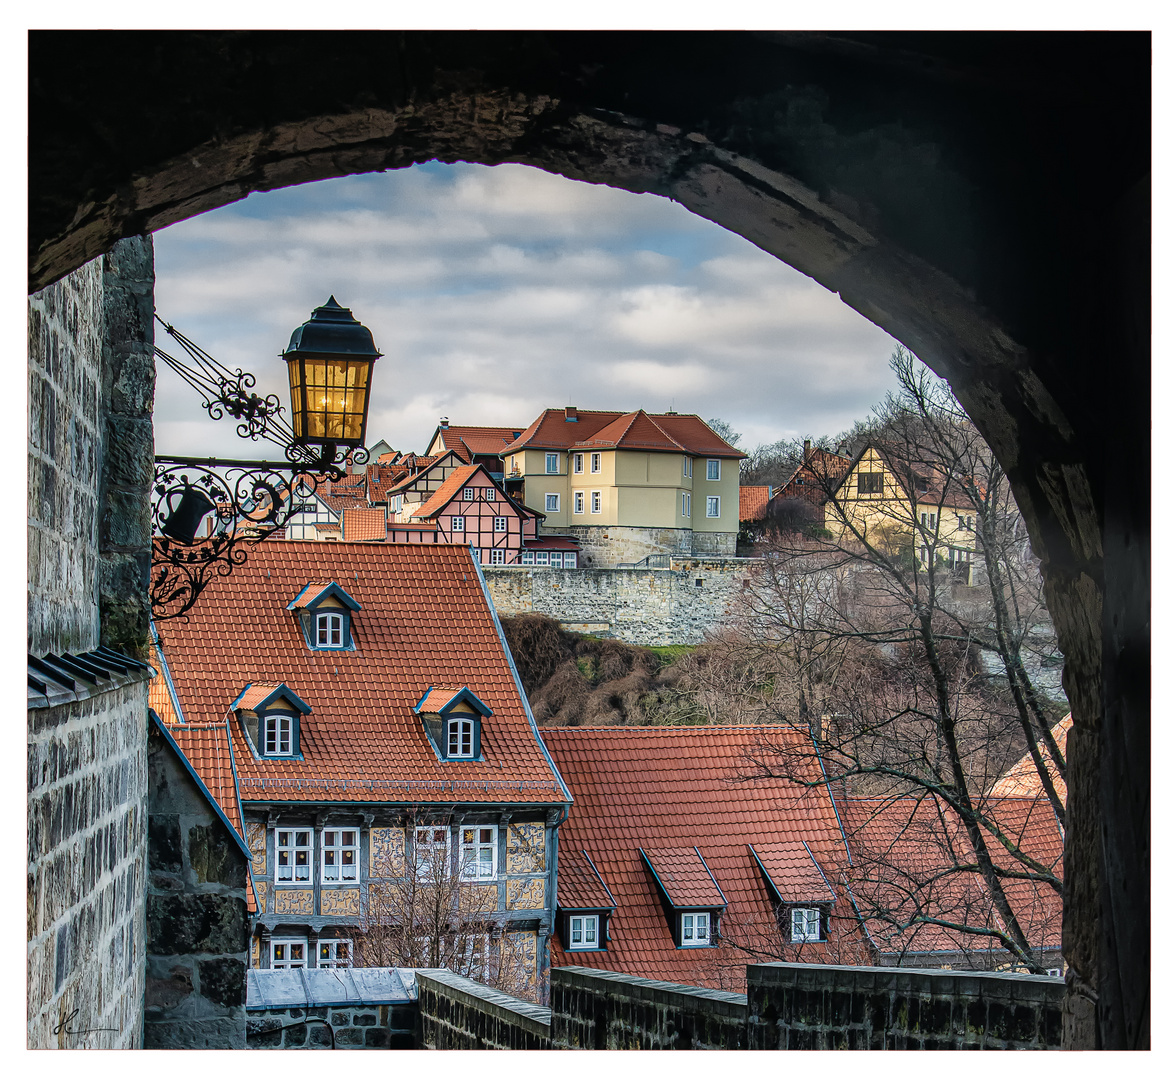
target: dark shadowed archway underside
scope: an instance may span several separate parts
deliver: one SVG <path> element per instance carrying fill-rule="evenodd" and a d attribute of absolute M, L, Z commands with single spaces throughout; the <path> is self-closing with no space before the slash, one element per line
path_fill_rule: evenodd
<path fill-rule="evenodd" d="M 1140 1047 L 1149 1043 L 1149 776 L 1150 40 L 1147 34 L 329 33 L 35 33 L 30 35 L 30 291 L 44 287 L 127 236 L 146 233 L 260 190 L 432 160 L 528 164 L 575 179 L 663 195 L 735 232 L 824 284 L 946 376 L 1006 468 L 1045 568 L 1049 601 L 1066 658 L 1065 684 L 1073 708 L 1066 860 L 1067 1046 Z"/>

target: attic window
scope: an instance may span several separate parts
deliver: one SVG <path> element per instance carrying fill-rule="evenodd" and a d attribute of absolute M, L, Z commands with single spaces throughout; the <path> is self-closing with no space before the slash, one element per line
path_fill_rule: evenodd
<path fill-rule="evenodd" d="M 299 620 L 308 647 L 315 650 L 352 650 L 351 620 L 352 613 L 361 610 L 361 606 L 336 582 L 320 582 L 310 582 L 287 607 Z"/>
<path fill-rule="evenodd" d="M 482 756 L 482 722 L 493 713 L 468 687 L 430 687 L 412 710 L 423 719 L 426 732 L 439 758 L 444 761 L 453 760 L 478 761 Z"/>
<path fill-rule="evenodd" d="M 448 745 L 447 758 L 473 758 L 473 753 L 475 720 L 463 718 L 451 718 L 447 724 Z"/>
<path fill-rule="evenodd" d="M 576 915 L 569 918 L 569 951 L 595 949 L 599 949 L 599 915 Z"/>
<path fill-rule="evenodd" d="M 345 615 L 338 613 L 320 613 L 315 616 L 316 624 L 316 648 L 341 648 L 345 646 L 344 633 Z"/>
<path fill-rule="evenodd" d="M 878 494 L 882 492 L 883 488 L 883 474 L 880 472 L 858 472 L 858 490 L 859 494 Z"/>
<path fill-rule="evenodd" d="M 708 946 L 712 944 L 711 912 L 682 912 L 681 917 L 681 941 L 682 947 L 691 947 Z"/>
<path fill-rule="evenodd" d="M 296 717 L 289 715 L 277 714 L 265 716 L 262 722 L 263 728 L 263 753 L 267 756 L 294 756 L 294 730 L 296 723 Z"/>
<path fill-rule="evenodd" d="M 822 930 L 822 913 L 819 907 L 796 907 L 791 909 L 790 922 L 790 940 L 794 943 L 817 942 L 825 940 Z"/>
<path fill-rule="evenodd" d="M 255 754 L 261 758 L 275 758 L 296 759 L 301 757 L 301 717 L 311 712 L 311 707 L 284 683 L 249 683 L 229 707 L 236 715 Z"/>

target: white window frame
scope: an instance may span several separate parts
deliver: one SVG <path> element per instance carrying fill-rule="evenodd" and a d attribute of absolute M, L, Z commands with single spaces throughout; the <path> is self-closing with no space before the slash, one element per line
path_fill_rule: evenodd
<path fill-rule="evenodd" d="M 590 492 L 590 510 L 592 514 L 600 514 L 602 511 L 602 492 L 598 490 Z"/>
<path fill-rule="evenodd" d="M 706 466 L 706 479 L 709 481 L 719 481 L 721 478 L 721 459 L 707 459 Z"/>
<path fill-rule="evenodd" d="M 692 473 L 693 459 L 688 455 L 683 458 L 684 463 L 683 470 L 683 477 L 692 478 Z"/>
<path fill-rule="evenodd" d="M 498 876 L 498 829 L 497 825 L 477 824 L 461 824 L 459 828 L 459 862 L 461 879 L 465 881 L 479 881 L 486 882 L 496 880 Z M 467 842 L 466 834 L 471 834 L 472 839 Z M 489 864 L 483 857 L 489 854 Z"/>
<path fill-rule="evenodd" d="M 816 907 L 793 907 L 790 913 L 790 942 L 795 943 L 802 943 L 819 942 L 823 940 L 821 933 L 821 909 Z"/>
<path fill-rule="evenodd" d="M 573 494 L 573 514 L 581 516 L 584 512 L 584 491 L 575 491 Z"/>
<path fill-rule="evenodd" d="M 583 461 L 584 455 L 581 453 L 575 453 L 573 456 L 573 472 L 577 474 L 582 474 L 584 470 L 583 467 Z"/>
<path fill-rule="evenodd" d="M 577 568 L 577 556 L 575 552 L 571 551 L 565 551 L 563 554 L 563 565 L 565 569 L 573 568 Z"/>
<path fill-rule="evenodd" d="M 433 825 L 418 825 L 414 828 L 413 859 L 417 881 L 428 881 L 433 878 L 433 861 L 439 851 L 444 862 L 446 876 L 449 871 L 449 859 L 451 839 L 449 826 Z M 428 855 L 422 858 L 422 851 L 428 851 Z M 437 836 L 443 834 L 444 840 L 438 840 Z M 422 841 L 422 834 L 426 834 L 427 838 Z"/>
<path fill-rule="evenodd" d="M 359 882 L 360 836 L 358 827 L 332 827 L 322 828 L 320 836 L 320 880 L 323 885 Z M 350 843 L 345 843 L 342 838 L 348 834 L 352 838 Z M 346 860 L 350 853 L 350 863 Z"/>
<path fill-rule="evenodd" d="M 504 516 L 496 516 L 494 519 L 494 532 L 499 533 L 506 533 L 508 530 L 508 519 Z"/>
<path fill-rule="evenodd" d="M 710 912 L 704 911 L 693 911 L 680 913 L 680 936 L 682 947 L 702 947 L 711 945 L 712 929 L 712 916 Z"/>
<path fill-rule="evenodd" d="M 721 516 L 720 503 L 720 496 L 707 496 L 706 509 L 706 518 L 718 518 Z"/>
<path fill-rule="evenodd" d="M 545 473 L 549 475 L 559 475 L 559 454 L 549 452 L 545 454 Z"/>
<path fill-rule="evenodd" d="M 351 939 L 334 938 L 320 938 L 315 948 L 316 960 L 316 967 L 323 969 L 346 968 L 352 967 L 354 956 L 353 944 Z M 344 947 L 345 955 L 341 961 L 338 954 L 340 945 Z M 323 956 L 324 951 L 328 954 Z"/>
<path fill-rule="evenodd" d="M 599 927 L 600 917 L 596 915 L 573 915 L 569 917 L 568 951 L 574 951 L 597 950 L 601 948 Z"/>
<path fill-rule="evenodd" d="M 463 501 L 471 502 L 475 500 L 475 489 L 472 487 L 463 488 L 462 497 Z"/>
<path fill-rule="evenodd" d="M 272 938 L 270 942 L 270 968 L 275 970 L 286 969 L 307 968 L 309 964 L 309 943 L 307 938 L 285 938 Z M 291 957 L 291 947 L 301 946 L 301 958 L 296 960 Z M 282 949 L 284 954 L 281 958 L 276 954 Z"/>
<path fill-rule="evenodd" d="M 534 552 L 531 550 L 525 550 L 521 553 L 520 562 L 523 565 L 533 565 L 535 560 L 534 557 Z"/>
<path fill-rule="evenodd" d="M 319 649 L 337 649 L 346 647 L 345 632 L 345 615 L 341 612 L 335 611 L 315 612 L 315 647 Z M 337 637 L 337 642 L 331 639 Z"/>
<path fill-rule="evenodd" d="M 451 716 L 446 719 L 446 757 L 450 760 L 472 760 L 475 756 L 475 730 L 476 718 L 462 714 Z M 468 741 L 468 751 L 461 749 Z M 453 748 L 455 744 L 458 748 L 456 753 Z"/>
<path fill-rule="evenodd" d="M 593 452 L 590 456 L 590 473 L 598 474 L 602 472 L 601 463 L 601 453 L 597 452 Z"/>
<path fill-rule="evenodd" d="M 506 561 L 506 553 L 505 549 L 499 548 L 493 548 L 490 553 L 490 565 L 505 565 Z"/>
<path fill-rule="evenodd" d="M 486 487 L 481 489 L 483 501 L 492 502 L 496 500 L 496 490 L 492 487 Z"/>
<path fill-rule="evenodd" d="M 274 827 L 275 885 L 287 884 L 312 886 L 314 878 L 313 872 L 314 854 L 314 830 L 310 827 Z M 298 862 L 299 853 L 304 853 L 306 860 L 301 866 Z M 281 861 L 284 853 L 288 859 L 284 867 Z M 299 839 L 303 834 L 306 838 L 304 843 Z"/>
<path fill-rule="evenodd" d="M 691 497 L 690 493 L 682 492 L 682 516 L 685 518 L 691 518 Z"/>
<path fill-rule="evenodd" d="M 559 493 L 545 493 L 545 512 L 550 513 L 559 512 L 560 497 Z"/>
<path fill-rule="evenodd" d="M 262 721 L 261 740 L 263 757 L 294 757 L 296 718 L 290 714 L 282 713 L 264 714 Z M 281 749 L 283 733 L 285 737 L 285 749 Z M 274 749 L 270 749 L 272 735 Z"/>
<path fill-rule="evenodd" d="M 451 518 L 451 532 L 456 533 L 460 532 L 465 533 L 465 515 L 453 515 Z"/>
<path fill-rule="evenodd" d="M 535 565 L 541 565 L 546 566 L 548 563 L 548 551 L 535 551 L 534 554 Z"/>
<path fill-rule="evenodd" d="M 549 565 L 553 567 L 562 567 L 563 563 L 562 552 L 558 551 L 551 551 L 549 554 Z"/>

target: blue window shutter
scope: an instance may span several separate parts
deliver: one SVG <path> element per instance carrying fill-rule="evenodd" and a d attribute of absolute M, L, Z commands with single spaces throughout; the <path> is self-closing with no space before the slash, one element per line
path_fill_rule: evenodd
<path fill-rule="evenodd" d="M 480 716 L 474 719 L 472 727 L 472 747 L 474 759 L 481 759 L 481 730 L 482 720 Z"/>
<path fill-rule="evenodd" d="M 300 731 L 301 717 L 295 715 L 292 720 L 291 745 L 292 754 L 295 756 L 300 756 Z"/>

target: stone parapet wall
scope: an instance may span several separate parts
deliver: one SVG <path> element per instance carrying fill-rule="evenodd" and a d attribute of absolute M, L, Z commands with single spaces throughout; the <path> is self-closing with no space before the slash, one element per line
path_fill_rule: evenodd
<path fill-rule="evenodd" d="M 417 972 L 416 980 L 420 1013 L 420 1049 L 551 1049 L 551 1010 L 523 1001 L 447 971 Z"/>
<path fill-rule="evenodd" d="M 539 567 L 482 567 L 496 612 L 502 617 L 534 612 L 546 614 L 568 630 L 608 637 L 640 645 L 697 644 L 737 608 L 744 582 L 751 579 L 757 560 L 679 557 L 670 559 L 670 569 L 555 569 Z"/>
<path fill-rule="evenodd" d="M 142 1008 L 145 974 L 144 899 L 147 820 L 146 683 L 137 683 L 66 705 L 28 710 L 27 1032 L 29 1047 L 132 1048 L 142 1044 Z"/>
<path fill-rule="evenodd" d="M 561 528 L 541 528 L 540 533 L 574 537 L 580 544 L 581 564 L 593 568 L 610 568 L 620 563 L 635 562 L 651 555 L 667 554 L 684 555 L 697 554 L 734 556 L 736 548 L 737 532 L 701 532 L 689 529 L 624 526 L 586 526 L 574 525 Z"/>
<path fill-rule="evenodd" d="M 746 1048 L 747 996 L 647 979 L 594 969 L 564 967 L 552 971 L 552 1047 L 558 1049 L 655 1049 L 734 1050 Z"/>
<path fill-rule="evenodd" d="M 748 1048 L 763 1050 L 875 1049 L 924 1050 L 973 1049 L 1059 1049 L 1061 1044 L 1061 1009 L 1065 986 L 1061 979 L 1023 975 L 780 963 L 748 968 Z"/>
<path fill-rule="evenodd" d="M 319 1007 L 255 1010 L 248 1012 L 246 1048 L 254 1049 L 418 1049 L 419 1006 L 413 1002 L 404 1004 L 386 1004 L 362 1006 Z"/>

